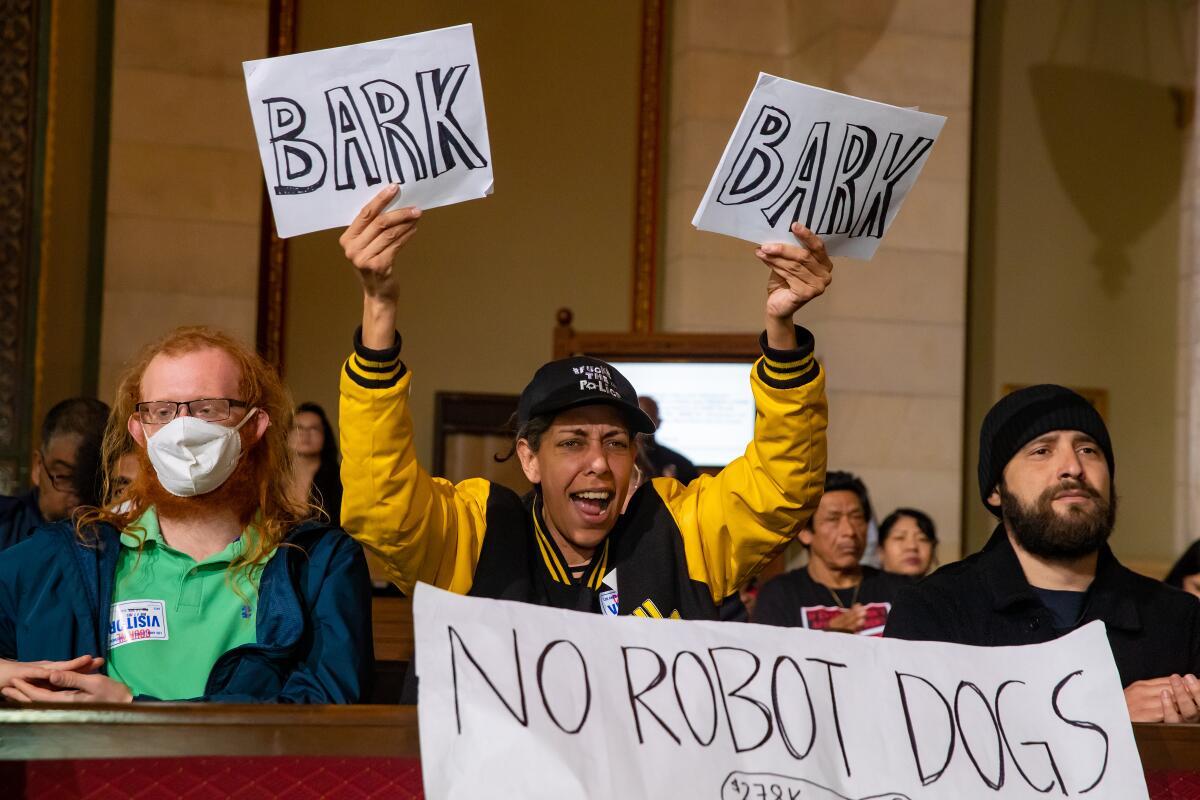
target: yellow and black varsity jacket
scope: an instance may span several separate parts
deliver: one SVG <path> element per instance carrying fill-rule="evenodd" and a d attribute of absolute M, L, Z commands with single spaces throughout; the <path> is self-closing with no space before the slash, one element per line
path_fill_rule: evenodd
<path fill-rule="evenodd" d="M 756 412 L 754 439 L 743 454 L 714 476 L 703 475 L 686 486 L 672 478 L 657 478 L 639 488 L 581 579 L 574 580 L 542 519 L 536 491 L 523 499 L 508 488 L 477 477 L 457 484 L 430 476 L 416 461 L 408 399 L 411 376 L 400 358 L 400 341 L 382 352 L 362 347 L 360 331 L 355 338 L 355 351 L 345 363 L 340 383 L 340 428 L 343 485 L 342 526 L 383 560 L 394 583 L 408 594 L 420 580 L 454 592 L 595 612 L 715 620 L 718 605 L 771 560 L 815 510 L 825 483 L 827 411 L 823 371 L 814 358 L 812 333 L 797 327 L 797 351 L 774 351 L 761 339 L 763 355 L 750 371 Z"/>

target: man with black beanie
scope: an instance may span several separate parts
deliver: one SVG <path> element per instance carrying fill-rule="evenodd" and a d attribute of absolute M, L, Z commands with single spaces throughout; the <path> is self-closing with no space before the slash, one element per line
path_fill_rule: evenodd
<path fill-rule="evenodd" d="M 982 502 L 1001 522 L 981 552 L 942 568 L 921 583 L 902 589 L 894 602 L 885 633 L 887 637 L 989 646 L 1023 645 L 1049 641 L 1094 620 L 1104 621 L 1133 722 L 1197 722 L 1200 712 L 1200 600 L 1128 570 L 1117 562 L 1106 542 L 1115 523 L 1114 455 L 1109 433 L 1099 413 L 1079 394 L 1058 385 L 1035 385 L 1002 398 L 988 413 L 981 428 L 978 474 Z"/>

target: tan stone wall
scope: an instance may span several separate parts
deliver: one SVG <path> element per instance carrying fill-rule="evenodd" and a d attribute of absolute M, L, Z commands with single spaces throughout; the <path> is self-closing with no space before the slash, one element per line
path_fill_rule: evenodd
<path fill-rule="evenodd" d="M 931 512 L 942 536 L 942 559 L 957 558 L 961 511 L 967 216 L 972 98 L 973 4 L 952 0 L 883 0 L 849 3 L 838 0 L 760 0 L 731 4 L 710 0 L 681 0 L 673 5 L 668 144 L 665 261 L 662 278 L 661 323 L 666 331 L 752 331 L 761 325 L 764 272 L 747 243 L 691 229 L 691 219 L 759 71 L 855 95 L 947 116 L 947 123 L 920 178 L 872 262 L 839 261 L 831 293 L 801 313 L 801 321 L 816 333 L 818 353 L 828 371 L 830 408 L 830 468 L 852 470 L 865 478 L 880 516 L 901 504 Z"/>
<path fill-rule="evenodd" d="M 108 214 L 101 350 L 100 397 L 110 398 L 123 363 L 145 343 L 181 324 L 214 324 L 252 343 L 255 337 L 260 207 L 263 179 L 246 100 L 241 61 L 266 56 L 267 0 L 119 0 L 116 4 Z"/>

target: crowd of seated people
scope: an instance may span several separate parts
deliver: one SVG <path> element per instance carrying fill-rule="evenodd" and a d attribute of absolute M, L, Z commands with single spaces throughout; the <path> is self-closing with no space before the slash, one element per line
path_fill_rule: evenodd
<path fill-rule="evenodd" d="M 768 276 L 760 358 L 748 371 L 757 412 L 753 440 L 744 455 L 714 474 L 693 474 L 662 449 L 651 459 L 657 412 L 611 364 L 585 356 L 549 362 L 535 371 L 520 396 L 511 453 L 534 489 L 524 496 L 480 478 L 456 484 L 431 475 L 417 462 L 408 396 L 412 373 L 402 358 L 397 309 L 407 281 L 401 253 L 422 217 L 416 208 L 387 209 L 396 192 L 389 186 L 364 209 L 340 239 L 363 294 L 363 319 L 340 375 L 340 448 L 322 408 L 308 403 L 294 410 L 277 373 L 248 347 L 211 328 L 180 328 L 145 349 L 123 376 L 111 412 L 97 401 L 67 401 L 47 416 L 30 495 L 0 502 L 4 549 L 0 561 L 0 695 L 21 702 L 124 702 L 139 699 L 263 702 L 354 703 L 368 698 L 373 665 L 370 584 L 362 548 L 372 551 L 403 593 L 422 581 L 456 592 L 613 616 L 716 620 L 762 568 L 796 538 L 808 553 L 806 565 L 762 584 L 750 621 L 822 631 L 987 645 L 1046 642 L 1096 618 L 1105 621 L 1133 720 L 1200 721 L 1200 600 L 1122 568 L 1106 544 L 1115 519 L 1114 449 L 1103 421 L 1083 398 L 1059 386 L 1038 386 L 1010 394 L 989 411 L 980 434 L 980 498 L 999 524 L 983 551 L 933 572 L 938 540 L 933 519 L 918 509 L 898 507 L 878 525 L 879 569 L 863 563 L 874 519 L 867 488 L 856 475 L 826 469 L 827 399 L 812 335 L 793 318 L 830 286 L 833 267 L 818 236 L 796 224 L 793 241 L 754 249 Z M 1175 584 L 1196 593 L 1200 569 L 1194 553 L 1171 573 Z"/>

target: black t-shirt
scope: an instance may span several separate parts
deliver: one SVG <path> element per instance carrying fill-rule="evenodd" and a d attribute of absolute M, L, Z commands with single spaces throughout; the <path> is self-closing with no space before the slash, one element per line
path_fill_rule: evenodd
<path fill-rule="evenodd" d="M 860 635 L 881 636 L 896 592 L 913 581 L 909 578 L 884 572 L 865 565 L 862 569 L 862 583 L 856 588 L 834 590 L 813 580 L 806 568 L 797 569 L 769 581 L 759 592 L 752 621 L 757 623 L 788 627 L 802 627 L 819 630 L 826 629 L 831 619 L 856 603 L 867 606 L 867 621 Z"/>
<path fill-rule="evenodd" d="M 1066 632 L 1075 629 L 1081 620 L 1087 599 L 1087 591 L 1053 590 L 1030 586 L 1051 615 L 1054 628 L 1059 631 Z"/>

